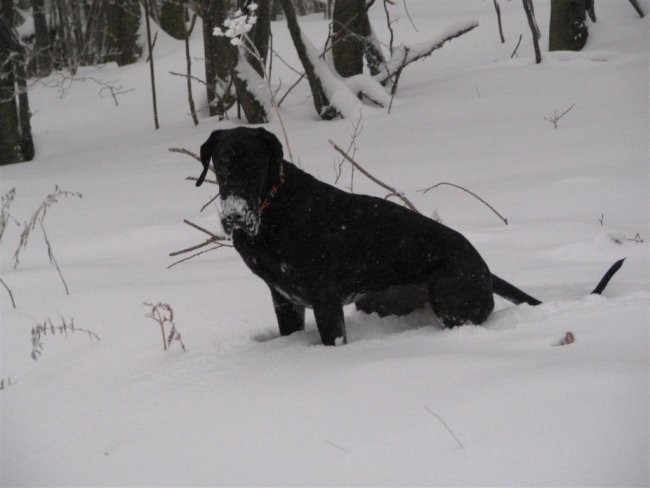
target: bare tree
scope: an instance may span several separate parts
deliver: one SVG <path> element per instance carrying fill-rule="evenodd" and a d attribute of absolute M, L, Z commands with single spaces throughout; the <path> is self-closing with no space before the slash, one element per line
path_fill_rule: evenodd
<path fill-rule="evenodd" d="M 52 55 L 50 37 L 45 12 L 45 0 L 33 0 L 33 13 L 35 33 L 34 49 L 35 53 L 36 69 L 37 76 L 42 77 L 49 75 L 52 70 Z"/>
<path fill-rule="evenodd" d="M 529 26 L 531 31 L 532 37 L 535 53 L 536 64 L 540 64 L 542 60 L 541 51 L 539 45 L 539 41 L 541 34 L 535 18 L 533 0 L 522 0 L 524 8 L 527 18 Z"/>
<path fill-rule="evenodd" d="M 34 146 L 32 138 L 30 120 L 31 115 L 30 111 L 26 83 L 26 74 L 25 65 L 26 61 L 25 50 L 14 31 L 12 23 L 14 18 L 15 8 L 12 0 L 2 0 L 0 20 L 0 165 L 32 160 L 34 156 Z"/>
<path fill-rule="evenodd" d="M 336 117 L 337 113 L 331 106 L 323 88 L 321 80 L 316 74 L 314 66 L 308 55 L 306 46 L 302 38 L 302 34 L 293 5 L 291 0 L 281 0 L 291 37 L 302 65 L 304 69 L 311 89 L 313 101 L 316 111 L 322 119 L 329 120 Z"/>

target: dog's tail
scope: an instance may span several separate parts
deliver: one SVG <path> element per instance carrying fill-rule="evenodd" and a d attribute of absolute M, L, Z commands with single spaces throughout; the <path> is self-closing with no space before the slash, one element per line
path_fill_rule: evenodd
<path fill-rule="evenodd" d="M 516 304 L 526 303 L 530 305 L 538 305 L 543 302 L 529 295 L 496 275 L 492 274 L 492 280 L 493 292 L 502 297 Z M 622 266 L 625 260 L 624 258 L 615 262 L 608 270 L 591 293 L 592 294 L 601 294 L 613 276 Z"/>

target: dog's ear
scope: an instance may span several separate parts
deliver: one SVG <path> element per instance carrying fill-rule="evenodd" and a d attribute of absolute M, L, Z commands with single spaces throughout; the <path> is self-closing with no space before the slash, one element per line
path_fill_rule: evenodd
<path fill-rule="evenodd" d="M 256 130 L 260 138 L 267 146 L 270 152 L 272 162 L 282 160 L 283 156 L 283 150 L 282 145 L 276 136 L 272 133 L 263 128 L 257 128 Z"/>
<path fill-rule="evenodd" d="M 212 132 L 209 138 L 201 145 L 200 152 L 200 157 L 203 167 L 203 169 L 196 183 L 197 187 L 201 185 L 204 181 L 206 176 L 209 169 L 210 161 L 219 137 L 222 131 L 221 130 L 217 130 Z"/>

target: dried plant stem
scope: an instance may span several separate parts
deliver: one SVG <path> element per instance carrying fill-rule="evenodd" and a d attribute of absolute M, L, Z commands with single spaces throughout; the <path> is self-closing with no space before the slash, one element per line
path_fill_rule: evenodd
<path fill-rule="evenodd" d="M 548 117 L 544 117 L 544 120 L 554 125 L 554 129 L 558 129 L 557 128 L 559 124 L 559 120 L 565 116 L 575 105 L 575 103 L 573 103 L 570 107 L 561 114 L 558 115 L 554 110 L 554 114 Z"/>
<path fill-rule="evenodd" d="M 438 187 L 443 186 L 450 186 L 461 190 L 471 195 L 477 199 L 489 208 L 493 212 L 503 221 L 505 225 L 508 225 L 508 220 L 503 216 L 491 205 L 486 201 L 471 191 L 466 188 L 456 184 L 447 182 L 442 182 L 434 185 L 425 189 L 419 190 L 420 192 L 425 193 Z"/>
<path fill-rule="evenodd" d="M 439 421 L 446 429 L 454 439 L 461 449 L 464 449 L 464 446 L 452 430 L 444 420 L 437 414 L 432 410 L 429 407 L 425 406 L 425 410 Z"/>
<path fill-rule="evenodd" d="M 417 209 L 404 194 L 393 187 L 390 186 L 375 177 L 367 171 L 341 148 L 331 140 L 329 140 L 330 145 L 349 162 L 366 177 L 389 192 L 391 196 L 395 196 L 401 200 L 409 209 L 419 213 Z"/>
<path fill-rule="evenodd" d="M 43 222 L 42 218 L 39 218 L 38 221 L 42 231 L 45 242 L 47 247 L 48 255 L 50 261 L 55 267 L 59 275 L 65 289 L 66 295 L 70 295 L 67 284 L 62 274 L 61 270 L 55 257 L 53 253 L 53 250 L 47 235 Z"/>
<path fill-rule="evenodd" d="M 2 278 L 0 278 L 0 282 L 4 287 L 8 293 L 12 304 L 13 309 L 14 308 L 16 308 L 16 304 L 14 299 L 13 294 L 11 290 Z"/>
<path fill-rule="evenodd" d="M 154 320 L 160 326 L 164 349 L 166 352 L 173 341 L 178 341 L 183 351 L 186 351 L 186 347 L 182 341 L 181 335 L 178 331 L 174 322 L 174 312 L 172 307 L 168 304 L 159 302 L 155 305 L 151 303 L 144 303 L 145 306 L 151 307 L 151 311 L 147 314 L 145 316 Z M 166 323 L 169 327 L 169 333 L 166 334 L 165 327 Z"/>

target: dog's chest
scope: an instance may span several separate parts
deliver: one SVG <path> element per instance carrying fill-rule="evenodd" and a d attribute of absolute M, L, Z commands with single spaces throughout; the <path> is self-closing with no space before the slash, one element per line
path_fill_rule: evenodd
<path fill-rule="evenodd" d="M 235 246 L 246 264 L 252 271 L 289 300 L 305 306 L 310 306 L 312 299 L 314 279 L 312 275 L 312 270 L 298 259 L 295 259 L 296 254 L 290 254 L 279 252 L 278 246 L 270 246 L 260 242 L 255 242 L 249 238 L 240 237 L 235 239 Z"/>

